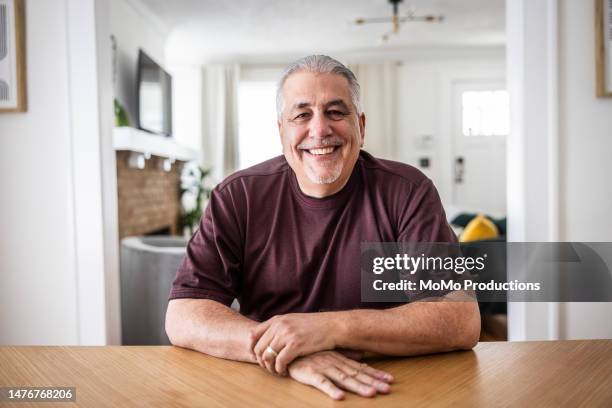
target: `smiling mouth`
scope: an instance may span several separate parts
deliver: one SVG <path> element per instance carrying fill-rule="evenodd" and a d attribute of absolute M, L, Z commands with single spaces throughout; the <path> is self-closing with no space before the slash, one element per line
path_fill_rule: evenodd
<path fill-rule="evenodd" d="M 323 156 L 327 155 L 332 154 L 340 148 L 340 146 L 328 146 L 327 147 L 315 148 L 307 149 L 303 149 L 301 150 L 309 155 L 316 156 Z"/>

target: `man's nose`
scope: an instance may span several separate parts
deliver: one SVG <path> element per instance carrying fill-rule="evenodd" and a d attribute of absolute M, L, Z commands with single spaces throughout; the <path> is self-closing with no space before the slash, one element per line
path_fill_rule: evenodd
<path fill-rule="evenodd" d="M 330 125 L 329 120 L 324 114 L 320 113 L 315 113 L 309 122 L 309 137 L 314 138 L 323 138 L 328 136 L 332 134 L 332 130 Z"/>

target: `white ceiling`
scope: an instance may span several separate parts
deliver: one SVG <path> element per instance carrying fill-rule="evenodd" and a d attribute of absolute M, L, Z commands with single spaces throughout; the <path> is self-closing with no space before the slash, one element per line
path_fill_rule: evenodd
<path fill-rule="evenodd" d="M 418 14 L 442 14 L 446 17 L 444 23 L 427 23 L 417 22 L 403 24 L 399 35 L 393 37 L 384 45 L 380 38 L 391 29 L 390 23 L 359 26 L 352 23 L 358 17 L 386 17 L 391 15 L 391 7 L 387 0 L 140 0 L 143 4 L 169 28 L 168 51 L 175 59 L 202 61 L 263 55 L 307 53 L 305 52 L 333 53 L 363 50 L 420 46 L 454 46 L 503 45 L 505 38 L 505 0 L 405 0 L 400 6 L 400 16 L 412 9 Z"/>

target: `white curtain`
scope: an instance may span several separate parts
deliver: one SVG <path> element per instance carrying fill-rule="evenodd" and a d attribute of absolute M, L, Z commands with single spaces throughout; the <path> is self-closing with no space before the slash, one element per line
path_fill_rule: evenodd
<path fill-rule="evenodd" d="M 368 63 L 348 64 L 350 68 L 356 76 L 360 84 L 362 108 L 366 118 L 366 128 L 364 149 L 376 157 L 394 160 L 399 160 L 397 125 L 399 120 L 398 116 L 397 101 L 398 88 L 397 62 L 392 61 L 377 63 Z"/>
<path fill-rule="evenodd" d="M 239 155 L 238 128 L 238 92 L 240 69 L 238 65 L 210 65 L 203 68 L 203 102 L 202 129 L 203 165 L 211 168 L 213 181 L 217 183 L 236 170 L 238 166 Z"/>

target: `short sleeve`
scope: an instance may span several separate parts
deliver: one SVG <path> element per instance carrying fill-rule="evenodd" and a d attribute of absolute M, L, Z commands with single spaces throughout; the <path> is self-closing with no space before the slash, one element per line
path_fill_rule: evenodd
<path fill-rule="evenodd" d="M 188 298 L 211 299 L 229 306 L 238 295 L 240 284 L 240 273 L 242 265 L 242 247 L 241 233 L 236 216 L 235 208 L 231 195 L 227 190 L 221 191 L 215 189 L 212 193 L 209 203 L 201 220 L 197 231 L 188 243 L 186 253 L 177 271 L 169 296 L 169 300 L 179 298 Z"/>
<path fill-rule="evenodd" d="M 456 243 L 457 239 L 446 219 L 446 215 L 441 202 L 438 192 L 430 179 L 425 179 L 412 189 L 408 202 L 403 212 L 400 217 L 398 229 L 398 242 L 445 242 Z"/>
<path fill-rule="evenodd" d="M 445 213 L 438 193 L 431 180 L 425 179 L 413 188 L 405 211 L 400 220 L 399 235 L 398 242 L 407 244 L 412 251 L 418 250 L 419 253 L 424 253 L 428 256 L 442 257 L 458 253 L 459 248 L 454 245 L 428 245 L 428 243 L 443 243 L 458 244 L 458 240 L 447 221 Z M 415 282 L 431 279 L 436 280 L 450 279 L 461 280 L 465 277 L 455 274 L 451 271 L 423 270 L 408 277 Z M 431 290 L 416 289 L 408 291 L 408 296 L 411 302 L 426 299 L 439 298 L 451 292 L 451 289 Z M 414 243 L 423 243 L 423 246 L 411 245 Z"/>

